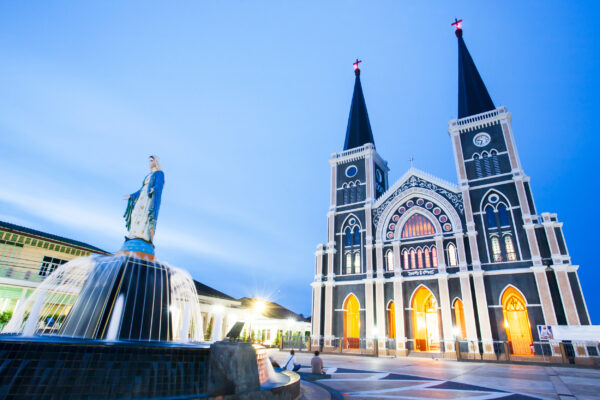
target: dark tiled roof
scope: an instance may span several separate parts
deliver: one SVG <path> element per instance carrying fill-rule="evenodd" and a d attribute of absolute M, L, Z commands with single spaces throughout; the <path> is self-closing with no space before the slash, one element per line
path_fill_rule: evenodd
<path fill-rule="evenodd" d="M 266 309 L 263 315 L 268 318 L 279 319 L 293 319 L 297 321 L 302 321 L 309 322 L 311 317 L 306 318 L 300 314 L 297 314 L 290 310 L 278 304 L 273 302 L 265 301 L 266 305 L 267 303 Z M 251 308 L 255 300 L 254 298 L 249 298 L 245 297 L 240 299 L 242 303 L 242 307 L 247 308 Z"/>
<path fill-rule="evenodd" d="M 195 280 L 194 281 L 194 282 L 198 295 L 202 295 L 204 296 L 220 298 L 222 299 L 235 301 L 236 299 L 215 289 Z"/>
<path fill-rule="evenodd" d="M 109 254 L 111 253 L 86 243 L 63 237 L 39 231 L 2 221 L 0 221 L 0 228 L 19 233 L 53 241 L 77 247 L 86 249 L 96 253 Z"/>

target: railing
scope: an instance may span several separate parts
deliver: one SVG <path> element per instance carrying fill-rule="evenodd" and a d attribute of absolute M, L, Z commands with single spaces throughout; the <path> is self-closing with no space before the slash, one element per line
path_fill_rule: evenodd
<path fill-rule="evenodd" d="M 339 158 L 346 157 L 346 156 L 354 154 L 359 153 L 367 149 L 375 148 L 372 144 L 368 143 L 364 145 L 356 148 L 355 148 L 344 151 L 342 152 L 332 154 L 332 158 Z"/>
<path fill-rule="evenodd" d="M 490 118 L 495 117 L 501 114 L 506 113 L 506 107 L 499 107 L 497 109 L 482 113 L 467 117 L 450 121 L 450 126 L 463 126 L 478 122 Z"/>
<path fill-rule="evenodd" d="M 281 339 L 281 349 L 308 350 L 310 341 L 310 338 L 303 335 L 302 336 L 290 337 L 283 336 Z"/>

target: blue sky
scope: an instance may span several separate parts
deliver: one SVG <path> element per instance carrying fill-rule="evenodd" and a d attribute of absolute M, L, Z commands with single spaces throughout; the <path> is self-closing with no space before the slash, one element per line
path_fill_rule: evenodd
<path fill-rule="evenodd" d="M 464 37 L 496 105 L 506 105 L 513 114 L 513 127 L 524 169 L 530 177 L 538 211 L 558 212 L 574 263 L 581 266 L 580 276 L 593 322 L 600 320 L 600 295 L 594 287 L 599 277 L 593 212 L 596 206 L 599 90 L 598 6 L 595 2 L 519 1 L 495 2 L 436 1 L 422 2 L 377 1 L 295 2 L 241 1 L 133 2 L 3 2 L 0 6 L 0 162 L 0 219 L 88 242 L 112 252 L 122 244 L 124 195 L 138 189 L 147 170 L 147 155 L 159 154 L 167 177 L 155 240 L 158 259 L 188 269 L 194 278 L 236 297 L 255 295 L 267 296 L 296 311 L 309 315 L 315 246 L 326 239 L 330 153 L 342 150 L 353 84 L 352 61 L 361 57 L 362 81 L 377 148 L 391 168 L 390 183 L 398 179 L 409 167 L 408 158 L 414 156 L 416 167 L 455 183 L 457 179 L 446 124 L 457 115 L 457 45 L 450 23 L 455 16 L 464 18 Z"/>

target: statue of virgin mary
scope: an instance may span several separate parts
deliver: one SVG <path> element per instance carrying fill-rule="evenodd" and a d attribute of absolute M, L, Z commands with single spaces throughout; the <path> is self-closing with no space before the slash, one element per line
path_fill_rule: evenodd
<path fill-rule="evenodd" d="M 126 210 L 124 216 L 128 232 L 126 240 L 141 239 L 152 244 L 156 227 L 156 223 L 161 202 L 161 197 L 164 184 L 164 174 L 161 167 L 159 158 L 155 155 L 151 155 L 149 159 L 150 173 L 145 177 L 141 189 L 125 197 L 128 201 Z"/>

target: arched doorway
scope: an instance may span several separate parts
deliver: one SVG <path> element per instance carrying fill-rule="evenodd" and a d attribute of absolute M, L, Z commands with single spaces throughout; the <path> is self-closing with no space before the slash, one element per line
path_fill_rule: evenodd
<path fill-rule="evenodd" d="M 455 335 L 457 339 L 464 340 L 466 337 L 466 328 L 464 314 L 464 308 L 463 303 L 460 299 L 456 299 L 454 303 L 455 323 Z"/>
<path fill-rule="evenodd" d="M 387 313 L 387 337 L 391 339 L 396 338 L 395 325 L 395 305 L 394 301 L 390 301 L 388 304 Z"/>
<path fill-rule="evenodd" d="M 530 346 L 533 341 L 532 337 L 530 324 L 525 300 L 519 291 L 512 287 L 508 287 L 503 294 L 502 299 L 502 303 L 505 329 L 510 346 L 512 354 L 519 355 L 531 355 L 531 350 Z"/>
<path fill-rule="evenodd" d="M 438 311 L 437 302 L 432 293 L 425 287 L 421 286 L 415 293 L 412 300 L 413 318 L 413 329 L 414 351 L 433 352 L 440 351 Z"/>
<path fill-rule="evenodd" d="M 358 300 L 352 293 L 346 298 L 344 305 L 344 348 L 359 348 L 360 334 L 360 308 Z"/>

